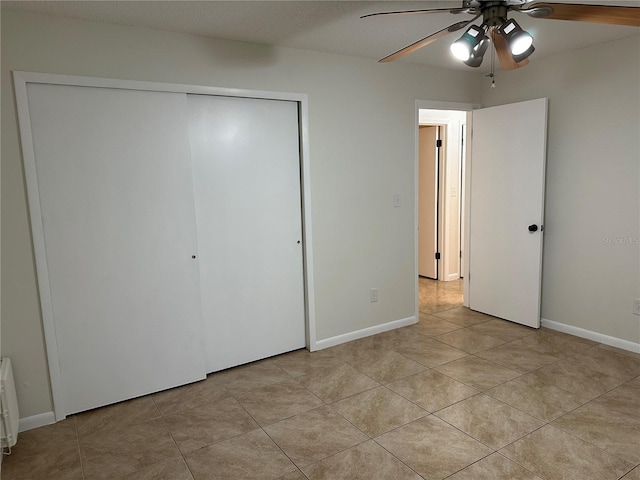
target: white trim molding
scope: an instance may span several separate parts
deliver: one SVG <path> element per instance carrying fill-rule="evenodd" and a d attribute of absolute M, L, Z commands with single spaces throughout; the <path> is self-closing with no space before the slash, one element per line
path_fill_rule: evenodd
<path fill-rule="evenodd" d="M 19 426 L 18 431 L 21 432 L 52 424 L 56 422 L 55 412 L 51 411 L 19 419 Z"/>
<path fill-rule="evenodd" d="M 630 341 L 588 330 L 562 323 L 542 318 L 541 321 L 541 326 L 554 330 L 590 340 L 636 353 L 640 353 L 640 343 L 635 343 Z"/>
<path fill-rule="evenodd" d="M 321 340 L 316 341 L 316 350 L 321 350 L 355 340 L 403 327 L 412 325 L 417 323 L 416 316 L 409 317 L 362 329 Z"/>

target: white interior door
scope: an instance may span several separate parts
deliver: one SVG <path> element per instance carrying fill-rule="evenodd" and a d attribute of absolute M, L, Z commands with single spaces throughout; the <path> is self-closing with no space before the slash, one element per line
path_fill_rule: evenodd
<path fill-rule="evenodd" d="M 43 313 L 53 315 L 65 414 L 74 413 L 198 380 L 205 377 L 204 356 L 202 352 L 198 265 L 192 257 L 197 251 L 186 98 L 184 94 L 40 84 L 28 84 L 28 105 L 38 189 L 29 191 L 31 201 L 39 202 L 46 255 L 47 278 L 40 276 L 40 282 L 47 282 L 51 295 L 51 310 Z"/>
<path fill-rule="evenodd" d="M 436 259 L 438 231 L 438 157 L 436 143 L 438 136 L 438 126 L 419 126 L 418 200 L 418 275 L 434 279 L 438 279 L 438 263 Z"/>
<path fill-rule="evenodd" d="M 544 191 L 546 148 L 547 99 L 529 101 L 473 111 L 473 124 L 471 168 L 469 302 L 471 309 L 536 328 L 540 326 L 540 303 L 543 235 Z"/>
<path fill-rule="evenodd" d="M 191 141 L 196 204 L 207 371 L 211 372 L 300 348 L 305 347 L 305 327 L 298 106 L 296 102 L 242 98 L 189 95 Z"/>

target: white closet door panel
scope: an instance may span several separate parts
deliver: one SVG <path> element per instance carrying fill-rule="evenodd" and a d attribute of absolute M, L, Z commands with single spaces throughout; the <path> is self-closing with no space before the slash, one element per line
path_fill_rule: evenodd
<path fill-rule="evenodd" d="M 54 321 L 66 413 L 78 412 L 201 379 L 205 374 L 201 335 L 198 260 L 191 259 L 197 250 L 192 179 L 190 159 L 186 95 L 182 94 L 39 84 L 29 84 L 28 95 Z"/>
<path fill-rule="evenodd" d="M 297 102 L 189 95 L 188 99 L 191 122 L 191 138 L 200 258 L 201 289 L 208 373 L 303 347 L 305 343 L 305 328 L 298 118 Z"/>

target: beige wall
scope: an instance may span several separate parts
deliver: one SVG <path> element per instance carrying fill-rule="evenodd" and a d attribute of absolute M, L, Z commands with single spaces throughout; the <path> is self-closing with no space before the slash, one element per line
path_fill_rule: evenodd
<path fill-rule="evenodd" d="M 311 183 L 317 337 L 321 340 L 414 315 L 414 147 L 415 99 L 477 103 L 475 73 L 446 71 L 408 64 L 381 65 L 372 60 L 224 41 L 158 31 L 6 11 L 2 15 L 2 330 L 2 354 L 13 359 L 22 418 L 52 410 L 21 158 L 10 71 L 17 70 L 305 93 L 309 95 Z M 379 288 L 379 303 L 369 303 L 369 289 Z M 393 208 L 393 194 L 401 194 L 403 207 Z"/>
<path fill-rule="evenodd" d="M 543 97 L 549 97 L 545 225 L 542 313 L 543 318 L 640 344 L 640 317 L 632 315 L 633 298 L 640 298 L 640 210 L 640 35 L 544 59 L 533 59 L 525 69 L 498 76 L 496 89 L 482 88 L 482 104 L 488 106 Z"/>

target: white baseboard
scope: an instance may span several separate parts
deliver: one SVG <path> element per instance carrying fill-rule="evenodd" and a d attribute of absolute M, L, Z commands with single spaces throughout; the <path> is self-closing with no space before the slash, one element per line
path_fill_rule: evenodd
<path fill-rule="evenodd" d="M 540 324 L 544 327 L 583 338 L 636 353 L 640 353 L 640 343 L 636 343 L 626 340 L 591 331 L 570 325 L 542 318 Z"/>
<path fill-rule="evenodd" d="M 416 323 L 416 317 L 412 316 L 407 318 L 393 321 L 340 335 L 321 340 L 316 341 L 315 350 L 320 350 L 362 338 L 381 333 L 406 326 L 412 325 Z"/>
<path fill-rule="evenodd" d="M 55 423 L 55 417 L 54 412 L 47 412 L 39 414 L 32 416 L 19 419 L 19 426 L 18 431 L 21 432 L 29 430 L 43 426 L 48 425 Z"/>

